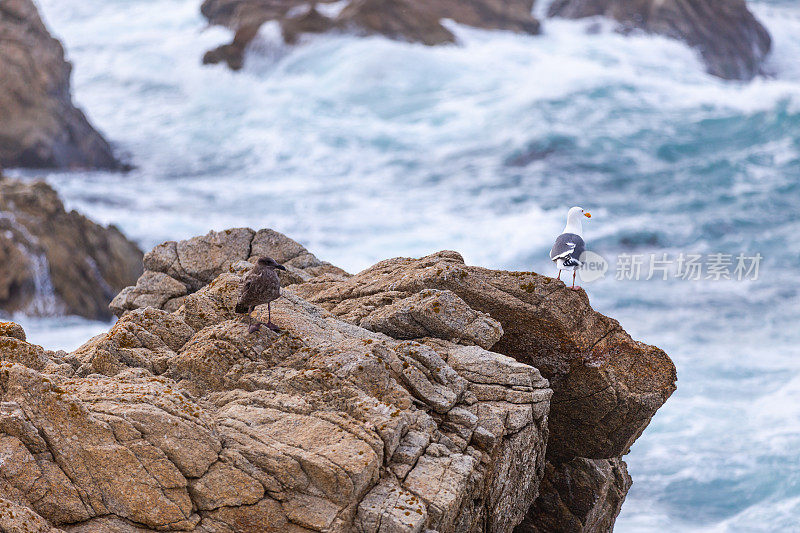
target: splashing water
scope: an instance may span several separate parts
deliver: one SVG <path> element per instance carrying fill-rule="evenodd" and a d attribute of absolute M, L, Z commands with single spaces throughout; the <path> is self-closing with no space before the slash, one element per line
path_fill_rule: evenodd
<path fill-rule="evenodd" d="M 34 293 L 31 299 L 23 311 L 23 314 L 42 317 L 47 316 L 58 316 L 64 314 L 64 306 L 55 293 L 51 278 L 49 264 L 44 252 L 39 244 L 38 239 L 29 232 L 25 226 L 19 223 L 13 213 L 0 211 L 0 227 L 10 234 L 19 251 L 27 258 L 32 275 Z M 20 238 L 14 238 L 15 233 Z"/>

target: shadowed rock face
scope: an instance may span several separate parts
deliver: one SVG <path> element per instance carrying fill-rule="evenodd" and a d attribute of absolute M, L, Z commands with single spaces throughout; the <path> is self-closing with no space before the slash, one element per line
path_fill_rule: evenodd
<path fill-rule="evenodd" d="M 70 93 L 71 66 L 64 58 L 64 52 L 60 42 L 51 37 L 41 20 L 32 0 L 4 0 L 0 5 L 0 70 L 3 74 L 0 78 L 0 166 L 12 167 L 61 168 L 103 168 L 112 169 L 120 167 L 108 144 L 90 124 L 82 112 L 73 106 Z"/>
<path fill-rule="evenodd" d="M 632 482 L 625 463 L 620 459 L 578 459 L 556 465 L 547 462 L 545 477 L 541 485 L 539 496 L 521 524 L 515 528 L 514 533 L 581 533 L 608 532 L 613 530 L 613 525 Z"/>
<path fill-rule="evenodd" d="M 621 23 L 623 30 L 639 29 L 681 40 L 699 50 L 711 74 L 727 79 L 748 80 L 761 73 L 761 66 L 771 47 L 771 36 L 748 9 L 744 0 L 557 0 L 550 6 L 549 15 L 570 18 L 581 18 L 601 15 L 609 17 Z"/>
<path fill-rule="evenodd" d="M 0 455 L 14 459 L 0 464 L 0 521 L 6 500 L 41 519 L 42 527 L 57 526 L 68 532 L 220 531 L 443 532 L 608 531 L 631 483 L 619 458 L 674 387 L 674 368 L 662 351 L 631 341 L 615 322 L 591 310 L 585 297 L 546 277 L 468 267 L 456 252 L 443 252 L 419 259 L 391 258 L 353 277 L 317 259 L 299 244 L 271 230 L 236 229 L 158 246 L 144 259 L 148 270 L 129 292 L 121 318 L 108 333 L 96 337 L 71 354 L 45 351 L 26 342 L 24 332 L 15 324 L 0 324 Z M 253 265 L 244 259 L 267 253 L 290 268 L 281 297 L 272 304 L 272 319 L 283 331 L 248 334 L 246 322 L 233 313 L 242 281 Z M 535 358 L 553 379 L 550 383 L 530 362 Z M 157 273 L 173 281 L 160 285 L 147 281 Z M 585 393 L 599 387 L 598 401 L 585 401 Z M 176 297 L 171 282 L 182 285 L 186 293 Z M 610 387 L 614 402 L 602 395 Z M 266 308 L 254 311 L 264 321 Z"/>
<path fill-rule="evenodd" d="M 34 314 L 62 313 L 78 315 L 94 319 L 109 319 L 108 303 L 120 289 L 135 281 L 141 273 L 142 252 L 115 227 L 102 227 L 74 211 L 66 212 L 56 192 L 44 182 L 25 182 L 0 178 L 0 301 L 0 308 L 6 312 L 23 311 Z"/>
<path fill-rule="evenodd" d="M 354 0 L 310 2 L 303 0 L 205 0 L 201 8 L 202 14 L 213 24 L 226 26 L 236 32 L 233 42 L 206 53 L 204 63 L 216 63 L 224 61 L 234 70 L 242 68 L 244 50 L 266 21 L 278 20 L 286 43 L 294 43 L 302 33 L 320 33 L 330 31 L 343 31 L 363 35 L 383 35 L 389 38 L 432 45 L 455 43 L 455 36 L 441 23 L 442 19 L 450 19 L 459 23 L 480 28 L 508 30 L 533 34 L 539 33 L 539 23 L 532 15 L 533 0 Z"/>

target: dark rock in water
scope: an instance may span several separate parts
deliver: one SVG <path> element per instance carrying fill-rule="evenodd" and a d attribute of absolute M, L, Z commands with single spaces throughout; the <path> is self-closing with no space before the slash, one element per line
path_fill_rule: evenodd
<path fill-rule="evenodd" d="M 610 532 L 619 513 L 628 491 L 632 484 L 625 462 L 618 458 L 608 460 L 604 459 L 594 460 L 577 458 L 565 463 L 555 464 L 547 461 L 544 478 L 541 483 L 539 496 L 521 524 L 515 528 L 514 533 L 583 533 Z"/>
<path fill-rule="evenodd" d="M 107 307 L 109 302 L 119 290 L 136 280 L 142 270 L 142 252 L 115 227 L 102 227 L 74 211 L 66 212 L 56 192 L 44 182 L 27 182 L 5 179 L 0 181 L 0 299 L 0 310 L 8 312 L 21 311 L 33 314 L 72 314 L 94 319 L 107 319 L 111 317 Z"/>
<path fill-rule="evenodd" d="M 64 59 L 64 51 L 59 41 L 51 37 L 41 20 L 32 0 L 4 0 L 0 5 L 0 118 L 0 165 L 8 167 L 52 168 L 93 168 L 114 169 L 122 168 L 113 155 L 110 146 L 88 121 L 84 114 L 73 105 L 70 93 L 71 65 Z"/>
<path fill-rule="evenodd" d="M 442 19 L 450 19 L 459 23 L 480 28 L 508 30 L 532 34 L 540 33 L 539 21 L 531 13 L 534 0 L 438 0 L 434 1 L 410 0 L 352 0 L 340 10 L 337 2 L 309 2 L 302 0 L 205 0 L 201 8 L 202 14 L 213 24 L 226 26 L 236 32 L 233 42 L 208 52 L 203 59 L 203 63 L 216 63 L 224 61 L 234 70 L 242 67 L 245 48 L 256 35 L 261 25 L 274 19 L 280 23 L 284 40 L 288 43 L 294 43 L 302 33 L 320 33 L 330 31 L 343 31 L 364 35 L 383 35 L 393 39 L 436 45 L 455 42 L 455 37 L 442 23 Z"/>
<path fill-rule="evenodd" d="M 372 423 L 383 443 L 373 447 L 385 454 L 362 491 L 332 498 L 333 490 L 305 498 L 304 485 L 290 486 L 283 507 L 270 503 L 267 515 L 278 531 L 290 531 L 284 517 L 317 517 L 329 509 L 356 508 L 355 514 L 341 514 L 340 531 L 410 532 L 428 529 L 443 532 L 610 532 L 631 482 L 621 458 L 675 388 L 675 367 L 662 350 L 631 340 L 617 322 L 592 310 L 585 294 L 568 290 L 563 283 L 531 273 L 497 271 L 466 265 L 458 252 L 445 251 L 417 259 L 387 259 L 353 276 L 319 260 L 299 244 L 275 231 L 240 228 L 161 245 L 146 255 L 144 276 L 115 300 L 115 311 L 124 315 L 107 335 L 96 337 L 74 353 L 76 374 L 91 382 L 101 373 L 119 380 L 152 373 L 206 401 L 198 409 L 212 411 L 228 455 L 243 454 L 247 460 L 221 461 L 227 468 L 206 474 L 202 485 L 208 496 L 189 490 L 204 520 L 225 516 L 228 524 L 251 516 L 247 505 L 231 504 L 218 516 L 209 498 L 235 498 L 235 490 L 226 488 L 246 474 L 260 479 L 260 468 L 277 477 L 290 466 L 273 466 L 275 450 L 236 436 L 242 427 L 256 436 L 269 427 L 292 427 L 280 438 L 292 438 L 305 450 L 328 438 L 330 430 L 313 419 L 304 406 L 341 425 L 354 405 L 348 394 L 364 405 L 373 398 L 399 406 L 384 421 L 372 419 L 373 410 L 355 411 L 357 419 Z M 285 334 L 247 335 L 247 326 L 233 312 L 241 285 L 256 255 L 270 255 L 288 267 L 281 298 L 273 302 L 272 316 Z M 361 445 L 347 440 L 336 445 L 343 458 Z M 301 502 L 306 514 L 295 514 L 294 501 Z M 304 456 L 316 467 L 317 454 Z M 343 435 L 366 435 L 349 429 Z M 267 309 L 256 309 L 263 321 Z"/>
<path fill-rule="evenodd" d="M 355 33 L 383 35 L 393 39 L 422 43 L 428 45 L 436 45 L 455 42 L 455 36 L 440 23 L 441 16 L 432 5 L 414 0 L 352 0 L 335 21 L 338 26 Z"/>
<path fill-rule="evenodd" d="M 681 40 L 698 50 L 706 63 L 709 73 L 725 79 L 748 80 L 759 74 L 764 60 L 771 48 L 770 34 L 748 9 L 744 0 L 557 0 L 550 6 L 549 15 L 570 18 L 580 18 L 602 15 L 621 22 L 623 30 L 637 29 Z"/>

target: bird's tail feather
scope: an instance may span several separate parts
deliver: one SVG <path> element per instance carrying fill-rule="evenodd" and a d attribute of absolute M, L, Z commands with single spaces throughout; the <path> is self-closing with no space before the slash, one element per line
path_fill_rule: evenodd
<path fill-rule="evenodd" d="M 249 310 L 248 306 L 245 305 L 240 303 L 237 303 L 235 308 L 235 312 L 239 314 L 247 314 Z"/>

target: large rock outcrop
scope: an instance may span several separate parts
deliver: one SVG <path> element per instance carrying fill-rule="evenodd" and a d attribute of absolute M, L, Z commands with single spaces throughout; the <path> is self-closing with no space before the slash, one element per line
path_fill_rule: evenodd
<path fill-rule="evenodd" d="M 240 283 L 251 264 L 240 262 L 186 299 L 177 311 L 170 313 L 150 307 L 129 312 L 109 331 L 70 354 L 42 351 L 15 337 L 1 337 L 0 390 L 1 399 L 0 454 L 9 459 L 0 464 L 0 497 L 35 513 L 49 524 L 68 532 L 199 531 L 206 532 L 319 531 L 401 532 L 428 529 L 444 532 L 511 531 L 533 503 L 543 471 L 550 389 L 536 369 L 478 346 L 437 339 L 401 341 L 354 326 L 288 292 L 273 305 L 273 319 L 284 331 L 247 334 L 246 324 L 232 313 Z"/>
<path fill-rule="evenodd" d="M 727 79 L 748 80 L 759 74 L 764 60 L 771 48 L 770 34 L 748 9 L 745 0 L 557 0 L 549 7 L 549 15 L 570 18 L 579 18 L 603 15 L 620 22 L 623 30 L 637 29 L 681 40 L 698 50 L 706 63 L 709 73 Z"/>
<path fill-rule="evenodd" d="M 541 276 L 468 267 L 454 251 L 416 259 L 390 259 L 354 276 L 321 262 L 298 244 L 273 231 L 238 229 L 159 246 L 146 256 L 147 271 L 117 309 L 123 317 L 108 331 L 71 353 L 45 351 L 26 342 L 24 332 L 17 325 L 0 323 L 0 455 L 14 459 L 0 462 L 0 521 L 6 504 L 37 518 L 41 531 L 128 533 L 157 531 L 239 532 L 423 532 L 600 531 L 611 527 L 630 483 L 623 463 L 613 455 L 629 445 L 674 387 L 674 369 L 662 351 L 631 341 L 614 322 L 591 310 L 585 297 Z M 289 265 L 281 298 L 272 303 L 272 319 L 283 331 L 247 334 L 247 325 L 232 312 L 243 277 L 253 265 L 244 259 L 266 252 Z M 553 415 L 578 417 L 570 403 L 589 411 L 571 427 L 553 424 Z M 599 421 L 597 409 L 617 409 L 632 422 L 620 423 L 616 414 Z M 554 381 L 550 382 L 530 363 L 540 361 Z M 616 402 L 595 387 L 612 387 Z M 184 287 L 187 293 L 176 297 L 172 281 Z M 164 284 L 142 281 L 164 273 Z M 573 396 L 589 392 L 597 402 Z"/>
<path fill-rule="evenodd" d="M 592 310 L 585 292 L 572 292 L 561 282 L 534 273 L 496 271 L 465 265 L 459 253 L 442 252 L 419 259 L 398 258 L 384 261 L 348 279 L 315 278 L 295 288 L 295 292 L 344 319 L 367 328 L 388 332 L 410 322 L 431 293 L 452 295 L 475 313 L 500 323 L 503 333 L 492 349 L 538 368 L 549 381 L 554 392 L 550 408 L 547 465 L 539 497 L 517 533 L 556 531 L 583 533 L 606 531 L 612 527 L 631 482 L 621 458 L 646 427 L 656 411 L 675 390 L 676 370 L 670 358 L 660 349 L 631 340 L 617 322 Z M 444 329 L 433 322 L 416 320 L 417 328 L 406 328 L 405 332 L 425 331 L 417 335 L 454 336 L 451 331 L 470 332 L 463 319 L 457 328 Z M 453 306 L 439 305 L 439 312 Z"/>
<path fill-rule="evenodd" d="M 70 92 L 71 65 L 65 60 L 62 45 L 49 34 L 31 0 L 4 0 L 0 5 L 0 70 L 3 74 L 0 78 L 0 166 L 10 167 L 87 168 L 115 168 L 120 167 L 109 145 L 88 121 L 84 114 L 73 105 Z"/>
<path fill-rule="evenodd" d="M 264 23 L 273 20 L 279 21 L 285 41 L 291 43 L 304 33 L 318 33 L 330 31 L 343 31 L 364 35 L 378 34 L 394 39 L 433 45 L 455 42 L 455 36 L 442 23 L 442 19 L 450 19 L 459 23 L 480 28 L 508 30 L 533 34 L 539 33 L 539 22 L 531 15 L 534 0 L 365 0 L 309 2 L 305 0 L 205 0 L 200 10 L 210 23 L 227 27 L 235 32 L 233 42 L 206 53 L 204 63 L 217 63 L 225 60 L 231 69 L 242 68 L 244 51 Z"/>
<path fill-rule="evenodd" d="M 279 272 L 283 287 L 323 274 L 339 277 L 349 277 L 345 271 L 317 258 L 297 242 L 273 230 L 263 229 L 257 232 L 248 228 L 236 228 L 220 232 L 211 231 L 206 235 L 180 241 L 168 241 L 156 247 L 143 257 L 144 272 L 135 285 L 124 288 L 112 301 L 110 308 L 119 317 L 129 311 L 149 306 L 170 311 L 176 310 L 184 303 L 186 296 L 205 286 L 221 274 L 229 271 L 232 264 L 264 255 L 269 256 L 286 267 L 287 272 Z"/>
<path fill-rule="evenodd" d="M 95 319 L 111 318 L 107 304 L 124 287 L 134 282 L 141 273 L 142 252 L 115 227 L 101 227 L 75 211 L 67 212 L 55 191 L 44 182 L 25 182 L 0 177 L 0 265 L 0 310 L 8 312 L 22 311 L 32 314 L 73 314 Z"/>
<path fill-rule="evenodd" d="M 502 326 L 503 333 L 492 349 L 538 368 L 550 381 L 554 392 L 550 418 L 551 435 L 547 454 L 568 460 L 574 457 L 609 459 L 623 455 L 647 425 L 653 415 L 675 389 L 675 368 L 668 356 L 658 348 L 633 341 L 616 321 L 592 310 L 585 292 L 568 290 L 564 283 L 533 273 L 497 271 L 466 265 L 457 252 L 442 252 L 419 259 L 398 258 L 387 260 L 344 280 L 320 276 L 294 288 L 295 293 L 348 321 L 366 328 L 378 323 L 381 331 L 388 331 L 386 316 L 392 314 L 401 322 L 401 314 L 392 312 L 399 306 L 414 305 L 413 299 L 427 291 L 449 291 L 475 312 L 487 314 Z M 433 327 L 426 335 L 439 332 Z"/>

